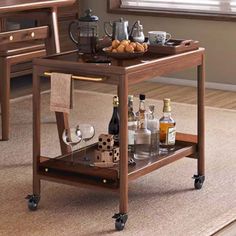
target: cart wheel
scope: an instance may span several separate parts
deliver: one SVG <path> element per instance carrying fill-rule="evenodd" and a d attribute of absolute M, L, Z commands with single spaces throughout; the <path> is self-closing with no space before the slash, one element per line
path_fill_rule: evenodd
<path fill-rule="evenodd" d="M 25 198 L 28 199 L 28 209 L 32 211 L 36 211 L 38 206 L 38 204 L 40 200 L 40 196 L 34 195 L 29 195 Z"/>
<path fill-rule="evenodd" d="M 203 184 L 204 183 L 202 183 L 198 180 L 196 180 L 195 179 L 194 184 L 195 189 L 199 189 L 198 190 L 202 188 Z"/>
<path fill-rule="evenodd" d="M 193 178 L 195 179 L 194 184 L 195 189 L 200 190 L 202 187 L 205 180 L 205 176 L 194 175 Z"/>
<path fill-rule="evenodd" d="M 120 231 L 124 229 L 125 225 L 125 223 L 121 222 L 123 221 L 117 220 L 115 222 L 115 226 L 116 230 Z"/>
<path fill-rule="evenodd" d="M 124 229 L 126 221 L 127 221 L 128 217 L 128 215 L 126 214 L 117 213 L 119 214 L 115 214 L 112 218 L 116 219 L 115 224 L 115 229 L 118 231 L 122 231 Z"/>

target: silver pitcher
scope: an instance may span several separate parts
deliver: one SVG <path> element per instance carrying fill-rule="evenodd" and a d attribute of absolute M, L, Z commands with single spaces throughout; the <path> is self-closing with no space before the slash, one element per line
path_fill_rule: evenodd
<path fill-rule="evenodd" d="M 128 40 L 129 38 L 128 21 L 127 21 L 122 18 L 119 19 L 121 20 L 110 22 L 104 22 L 104 30 L 107 36 L 111 37 L 113 39 L 111 40 L 117 39 L 121 41 L 122 40 Z M 110 26 L 112 29 L 112 34 L 109 33 L 107 27 L 108 26 Z"/>

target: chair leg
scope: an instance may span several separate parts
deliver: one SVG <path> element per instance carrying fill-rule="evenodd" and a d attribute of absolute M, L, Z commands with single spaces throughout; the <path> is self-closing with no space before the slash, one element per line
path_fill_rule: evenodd
<path fill-rule="evenodd" d="M 6 58 L 1 58 L 0 61 L 1 75 L 1 106 L 2 126 L 2 140 L 8 140 L 9 138 L 9 128 L 10 126 L 9 121 L 9 117 L 10 97 L 10 65 Z"/>

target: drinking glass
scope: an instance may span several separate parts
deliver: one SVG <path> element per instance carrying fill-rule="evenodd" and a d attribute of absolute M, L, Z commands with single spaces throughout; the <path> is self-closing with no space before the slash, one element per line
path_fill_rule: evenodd
<path fill-rule="evenodd" d="M 89 124 L 79 124 L 81 125 L 77 125 L 75 128 L 65 129 L 62 135 L 62 138 L 65 144 L 71 147 L 72 152 L 71 157 L 71 161 L 74 162 L 74 152 L 73 147 L 80 143 L 81 141 L 85 143 L 93 138 L 95 134 L 95 130 L 93 126 Z M 86 157 L 86 146 L 84 149 L 84 160 L 85 160 L 89 159 Z"/>

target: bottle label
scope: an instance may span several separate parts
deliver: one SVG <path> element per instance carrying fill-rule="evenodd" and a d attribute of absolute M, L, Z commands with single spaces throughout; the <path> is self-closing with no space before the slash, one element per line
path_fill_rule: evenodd
<path fill-rule="evenodd" d="M 128 124 L 128 144 L 130 145 L 134 145 L 134 137 L 135 131 L 137 128 L 137 121 L 129 121 Z"/>
<path fill-rule="evenodd" d="M 134 137 L 135 131 L 133 130 L 128 130 L 128 145 L 134 145 Z"/>
<path fill-rule="evenodd" d="M 166 142 L 167 140 L 167 145 L 173 145 L 175 144 L 176 134 L 176 127 L 169 127 L 167 131 L 167 137 Z"/>

